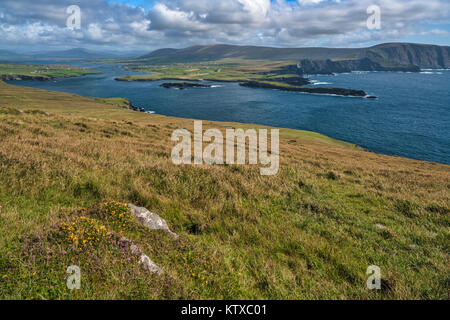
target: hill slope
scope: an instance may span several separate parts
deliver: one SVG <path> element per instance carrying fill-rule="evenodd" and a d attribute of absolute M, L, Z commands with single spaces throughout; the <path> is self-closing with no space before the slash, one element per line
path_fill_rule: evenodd
<path fill-rule="evenodd" d="M 310 59 L 326 59 L 338 57 L 353 57 L 358 53 L 358 49 L 339 49 L 317 48 L 275 48 L 269 47 L 247 46 L 224 45 L 218 44 L 219 45 L 193 46 L 183 49 L 169 51 L 165 56 L 159 55 L 161 61 L 175 62 L 204 61 L 218 60 L 228 58 L 250 59 L 267 60 L 297 60 L 301 58 Z M 149 55 L 145 55 L 139 58 L 152 58 L 155 53 L 150 53 Z M 156 53 L 161 52 L 158 49 Z"/>
<path fill-rule="evenodd" d="M 300 60 L 304 59 L 313 60 L 350 60 L 367 58 L 384 65 L 413 65 L 423 68 L 450 68 L 450 47 L 443 46 L 403 43 L 387 43 L 367 48 L 352 48 L 348 49 L 342 48 L 280 48 L 249 46 L 218 45 L 198 46 L 194 46 L 183 49 L 162 49 L 141 57 L 143 59 L 149 59 L 153 62 L 163 63 L 176 62 L 192 62 L 218 60 L 228 58 L 271 60 Z"/>
<path fill-rule="evenodd" d="M 319 298 L 342 299 L 447 299 L 449 278 L 449 192 L 450 166 L 375 154 L 311 132 L 282 129 L 280 133 L 280 172 L 277 176 L 261 177 L 257 166 L 175 166 L 170 159 L 172 144 L 170 137 L 174 129 L 185 128 L 192 131 L 193 121 L 139 113 L 118 107 L 127 105 L 124 99 L 97 99 L 68 94 L 7 85 L 0 82 L 0 284 L 0 299 L 232 299 L 312 299 Z M 163 232 L 150 231 L 132 224 L 117 225 L 94 210 L 74 210 L 111 200 L 141 205 L 161 215 L 181 238 L 173 240 Z M 64 236 L 69 222 L 77 232 L 90 231 L 101 238 L 104 225 L 111 231 L 107 239 L 120 234 L 137 243 L 166 274 L 160 277 L 146 273 L 126 255 L 126 251 L 109 246 L 76 246 L 68 244 Z M 382 291 L 370 291 L 365 287 L 367 266 L 375 264 L 382 268 Z M 66 287 L 66 268 L 73 263 L 79 265 L 82 273 L 82 290 L 69 291 Z M 204 122 L 204 128 L 259 127 L 233 123 Z"/>
<path fill-rule="evenodd" d="M 450 68 L 450 46 L 442 46 L 418 44 L 406 43 L 388 43 L 375 46 L 361 51 L 359 56 L 368 58 L 378 62 L 385 61 L 392 62 L 403 65 L 415 65 L 421 68 Z"/>
<path fill-rule="evenodd" d="M 118 56 L 109 53 L 105 53 L 88 50 L 84 48 L 75 48 L 73 49 L 58 51 L 43 52 L 41 53 L 33 54 L 33 59 L 96 59 L 113 58 Z"/>
<path fill-rule="evenodd" d="M 16 61 L 28 59 L 31 57 L 29 56 L 6 50 L 0 50 L 0 62 L 3 61 Z"/>

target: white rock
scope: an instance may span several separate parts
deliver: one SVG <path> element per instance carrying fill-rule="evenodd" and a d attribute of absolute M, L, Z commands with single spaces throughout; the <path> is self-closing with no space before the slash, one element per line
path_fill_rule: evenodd
<path fill-rule="evenodd" d="M 128 239 L 122 236 L 121 240 L 122 242 L 126 242 L 130 244 L 130 250 L 133 255 L 138 256 L 139 256 L 139 262 L 143 267 L 145 270 L 151 273 L 155 274 L 160 275 L 164 274 L 164 270 L 163 270 L 159 267 L 145 254 L 142 251 L 135 243 Z"/>
<path fill-rule="evenodd" d="M 387 227 L 381 224 L 377 224 L 375 225 L 378 229 L 383 230 L 387 229 Z"/>
<path fill-rule="evenodd" d="M 164 274 L 164 271 L 155 264 L 147 255 L 143 254 L 140 257 L 140 263 L 144 268 L 146 270 L 151 273 L 154 273 L 160 275 Z"/>
<path fill-rule="evenodd" d="M 175 239 L 177 239 L 178 235 L 171 231 L 168 226 L 166 221 L 156 214 L 151 212 L 145 208 L 136 206 L 132 204 L 128 205 L 131 210 L 131 212 L 136 219 L 145 226 L 153 230 L 163 230 L 169 234 L 169 235 Z"/>

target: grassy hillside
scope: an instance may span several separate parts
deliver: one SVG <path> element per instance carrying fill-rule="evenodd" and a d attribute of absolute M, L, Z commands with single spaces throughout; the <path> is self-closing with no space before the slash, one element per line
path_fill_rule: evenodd
<path fill-rule="evenodd" d="M 165 49 L 157 50 L 147 55 L 140 57 L 149 63 L 156 64 L 162 64 L 184 62 L 196 62 L 218 60 L 229 58 L 239 59 L 266 60 L 276 61 L 285 60 L 292 60 L 299 61 L 305 59 L 317 61 L 329 59 L 335 61 L 350 60 L 366 58 L 370 58 L 384 66 L 393 66 L 413 65 L 423 68 L 446 68 L 450 67 L 450 46 L 444 46 L 431 45 L 407 43 L 385 43 L 376 46 L 365 48 L 322 48 L 318 47 L 308 48 L 280 48 L 251 46 L 219 45 L 193 46 L 179 50 L 169 49 Z"/>
<path fill-rule="evenodd" d="M 219 44 L 217 45 L 193 46 L 175 51 L 172 49 L 163 49 L 155 51 L 147 55 L 142 56 L 143 59 L 151 59 L 156 62 L 168 63 L 179 62 L 193 62 L 217 60 L 228 58 L 247 59 L 270 60 L 299 60 L 300 58 L 309 59 L 328 59 L 340 57 L 341 58 L 355 58 L 359 49 L 307 48 L 281 48 L 254 46 L 242 46 Z"/>
<path fill-rule="evenodd" d="M 89 299 L 247 298 L 300 299 L 328 298 L 335 299 L 420 299 L 448 299 L 449 278 L 450 166 L 374 154 L 315 133 L 281 129 L 280 172 L 275 176 L 261 176 L 257 166 L 174 166 L 170 159 L 172 131 L 177 128 L 192 129 L 193 121 L 134 112 L 120 107 L 126 104 L 123 99 L 97 99 L 0 84 L 0 299 Z M 94 205 L 111 201 L 141 205 L 161 215 L 181 238 L 175 240 L 160 232 L 146 230 L 129 219 L 121 204 Z M 118 234 L 136 242 L 150 258 L 167 273 L 162 276 L 149 275 L 115 245 Z M 366 268 L 374 264 L 380 266 L 383 279 L 382 291 L 373 292 L 366 288 Z M 70 264 L 80 265 L 82 273 L 82 288 L 76 292 L 66 289 L 65 272 Z M 231 123 L 204 122 L 205 127 L 225 128 L 251 126 Z M 75 233 L 81 245 L 75 245 L 67 233 L 70 228 Z"/>
<path fill-rule="evenodd" d="M 98 74 L 99 72 L 92 71 L 86 68 L 79 67 L 75 66 L 63 65 L 40 65 L 18 64 L 12 64 L 0 64 L 0 80 L 14 80 L 18 78 L 25 79 L 50 80 L 55 78 L 59 78 L 74 77 L 92 74 Z"/>

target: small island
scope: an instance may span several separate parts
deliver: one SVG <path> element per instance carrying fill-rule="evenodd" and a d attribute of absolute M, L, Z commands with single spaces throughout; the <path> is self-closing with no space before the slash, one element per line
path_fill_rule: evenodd
<path fill-rule="evenodd" d="M 210 88 L 213 86 L 211 85 L 201 84 L 197 83 L 183 82 L 167 82 L 169 83 L 164 83 L 160 85 L 161 87 L 168 88 L 176 88 L 182 90 L 188 88 Z"/>
<path fill-rule="evenodd" d="M 287 84 L 283 84 L 275 82 L 263 81 L 247 81 L 239 83 L 240 86 L 255 88 L 270 89 L 286 91 L 295 92 L 309 93 L 314 94 L 323 94 L 343 96 L 360 97 L 365 97 L 375 99 L 376 97 L 372 96 L 368 96 L 365 91 L 361 90 L 346 89 L 342 88 L 324 87 L 315 87 L 295 86 Z"/>
<path fill-rule="evenodd" d="M 211 85 L 197 83 L 201 81 L 226 82 L 233 82 L 249 88 L 274 89 L 286 91 L 316 94 L 322 94 L 357 97 L 370 97 L 363 90 L 359 90 L 340 88 L 308 87 L 311 83 L 304 75 L 303 70 L 293 61 L 272 61 L 256 60 L 224 59 L 220 61 L 213 61 L 193 63 L 175 63 L 167 65 L 150 65 L 132 64 L 125 66 L 126 69 L 136 71 L 150 73 L 146 75 L 132 75 L 116 78 L 117 81 L 167 81 L 174 80 L 182 82 L 169 82 L 159 85 L 165 88 L 174 88 L 182 90 L 188 88 L 209 88 Z"/>

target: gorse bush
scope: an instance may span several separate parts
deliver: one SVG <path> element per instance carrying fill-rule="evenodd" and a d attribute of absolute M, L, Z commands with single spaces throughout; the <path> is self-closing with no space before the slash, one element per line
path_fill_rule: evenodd
<path fill-rule="evenodd" d="M 94 219 L 99 219 L 105 223 L 111 226 L 111 228 L 120 233 L 125 230 L 129 230 L 135 225 L 133 224 L 134 218 L 130 209 L 127 204 L 115 201 L 111 201 L 102 203 L 94 204 L 86 208 L 79 209 L 75 210 L 74 214 L 81 216 L 86 216 L 90 217 Z"/>
<path fill-rule="evenodd" d="M 69 242 L 71 244 L 76 248 L 83 249 L 87 249 L 93 246 L 98 246 L 102 242 L 106 240 L 108 234 L 107 230 L 105 226 L 100 224 L 97 220 L 84 216 L 75 217 L 73 221 L 66 223 L 64 222 L 60 224 L 59 228 L 62 239 Z"/>
<path fill-rule="evenodd" d="M 178 295 L 185 298 L 194 298 L 201 294 L 213 292 L 219 288 L 218 281 L 224 281 L 229 276 L 227 281 L 232 284 L 236 275 L 226 275 L 218 276 L 217 264 L 221 263 L 222 257 L 208 248 L 199 248 L 191 244 L 189 240 L 184 238 L 173 240 L 163 233 L 144 228 L 136 223 L 127 204 L 113 201 L 90 205 L 88 208 L 80 208 L 73 211 L 63 211 L 58 215 L 59 219 L 54 225 L 39 233 L 30 234 L 23 237 L 22 244 L 0 262 L 0 277 L 3 281 L 0 285 L 1 290 L 14 291 L 12 286 L 18 282 L 30 292 L 28 297 L 49 299 L 58 298 L 81 298 L 104 294 L 107 287 L 115 288 L 124 286 L 140 292 L 140 296 L 149 298 Z M 173 271 L 161 276 L 157 276 L 146 271 L 140 264 L 140 255 L 147 253 L 158 256 L 162 255 L 170 261 Z M 79 266 L 82 272 L 83 284 L 80 291 L 71 291 L 66 287 L 65 279 L 67 279 L 66 268 L 72 265 Z M 141 233 L 145 241 L 141 239 L 131 240 Z M 174 271 L 180 275 L 175 281 L 172 275 Z M 92 288 L 92 284 L 96 284 L 99 288 Z M 21 276 L 11 277 L 12 273 Z M 149 246 L 148 240 L 155 246 Z M 148 293 L 142 292 L 151 288 Z M 186 291 L 189 284 L 190 292 Z"/>
<path fill-rule="evenodd" d="M 134 219 L 130 209 L 126 203 L 114 202 L 108 202 L 101 204 L 101 212 L 103 213 L 103 217 L 108 221 L 112 223 L 114 227 L 116 227 L 120 230 L 127 229 L 125 228 L 130 228 Z"/>

